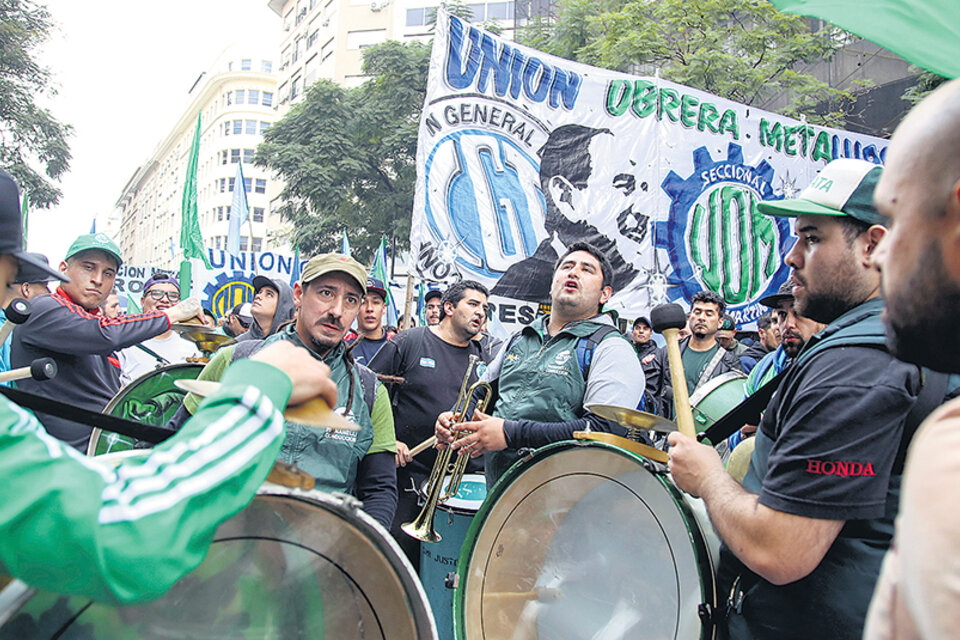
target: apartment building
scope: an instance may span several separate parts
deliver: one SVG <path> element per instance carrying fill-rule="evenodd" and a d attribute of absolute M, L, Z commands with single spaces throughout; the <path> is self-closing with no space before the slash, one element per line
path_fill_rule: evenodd
<path fill-rule="evenodd" d="M 179 245 L 182 212 L 181 206 L 189 154 L 199 113 L 201 117 L 201 135 L 197 174 L 197 203 L 202 235 L 207 246 L 214 249 L 225 248 L 238 161 L 242 164 L 251 220 L 241 228 L 240 251 L 289 251 L 289 246 L 273 244 L 270 233 L 281 228 L 280 216 L 271 211 L 271 201 L 282 188 L 266 171 L 251 164 L 255 149 L 277 118 L 277 94 L 276 67 L 273 56 L 252 51 L 250 47 L 230 47 L 199 77 L 190 91 L 191 102 L 153 154 L 131 177 L 116 204 L 121 213 L 120 244 L 129 264 L 175 268 L 183 257 Z"/>
<path fill-rule="evenodd" d="M 303 97 L 305 89 L 321 78 L 332 80 L 346 87 L 358 86 L 367 78 L 362 73 L 362 53 L 365 48 L 389 40 L 427 40 L 432 37 L 430 19 L 441 0 L 269 0 L 269 6 L 281 19 L 282 31 L 278 72 L 278 105 L 281 113 Z M 475 23 L 496 22 L 503 28 L 505 37 L 512 37 L 514 23 L 514 1 L 492 1 L 469 4 Z"/>

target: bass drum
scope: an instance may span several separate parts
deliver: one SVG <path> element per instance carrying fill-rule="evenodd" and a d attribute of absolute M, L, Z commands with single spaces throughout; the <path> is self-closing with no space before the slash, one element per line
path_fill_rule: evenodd
<path fill-rule="evenodd" d="M 205 365 L 197 363 L 178 363 L 165 366 L 143 375 L 123 387 L 109 402 L 102 413 L 143 423 L 154 426 L 163 426 L 172 418 L 181 405 L 187 393 L 174 385 L 176 380 L 196 380 Z M 103 434 L 99 428 L 93 428 L 86 455 L 94 456 L 112 452 L 133 449 L 135 444 L 132 438 L 109 432 Z"/>
<path fill-rule="evenodd" d="M 87 599 L 34 591 L 15 580 L 0 593 L 0 640 L 31 638 L 41 640 L 165 640 L 171 638 L 212 639 L 394 639 L 405 640 L 436 639 L 436 630 L 429 604 L 411 565 L 386 530 L 359 509 L 359 502 L 348 496 L 308 492 L 266 484 L 246 509 L 221 525 L 205 560 L 198 568 L 180 580 L 163 598 L 147 605 L 118 607 L 95 603 Z"/>
<path fill-rule="evenodd" d="M 719 544 L 700 501 L 679 492 L 665 474 L 651 471 L 643 457 L 611 445 L 597 442 L 559 442 L 539 449 L 529 460 L 517 462 L 494 487 L 470 528 L 459 560 L 454 601 L 455 637 L 461 640 L 530 639 L 548 640 L 619 639 L 712 639 L 714 631 L 710 616 L 717 603 L 715 572 Z"/>

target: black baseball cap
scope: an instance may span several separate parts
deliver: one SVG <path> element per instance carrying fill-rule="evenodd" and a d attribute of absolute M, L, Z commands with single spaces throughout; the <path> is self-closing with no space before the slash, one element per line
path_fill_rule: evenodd
<path fill-rule="evenodd" d="M 252 284 L 254 290 L 254 294 L 264 287 L 269 287 L 275 290 L 279 293 L 280 289 L 277 283 L 273 279 L 261 275 L 253 277 Z"/>
<path fill-rule="evenodd" d="M 17 275 L 13 284 L 44 283 L 57 279 L 48 269 L 41 269 L 37 267 L 31 262 L 22 261 Z M 29 252 L 28 255 L 39 260 L 45 265 L 49 264 L 47 257 L 44 254 Z"/>
<path fill-rule="evenodd" d="M 378 279 L 369 276 L 366 281 L 366 293 L 374 293 L 380 295 L 386 301 L 387 294 L 384 283 Z"/>
<path fill-rule="evenodd" d="M 424 301 L 427 302 L 435 298 L 443 298 L 443 292 L 438 289 L 432 289 L 427 291 L 424 297 Z"/>
<path fill-rule="evenodd" d="M 0 169 L 0 254 L 10 254 L 18 260 L 22 268 L 26 266 L 33 268 L 37 271 L 60 281 L 68 282 L 69 278 L 49 266 L 39 255 L 27 252 L 23 248 L 22 224 L 19 192 L 16 184 L 12 177 L 6 172 Z"/>
<path fill-rule="evenodd" d="M 789 279 L 783 284 L 782 284 L 777 293 L 769 295 L 758 300 L 759 304 L 773 309 L 777 309 L 781 301 L 794 299 L 793 290 L 794 285 L 791 279 Z"/>

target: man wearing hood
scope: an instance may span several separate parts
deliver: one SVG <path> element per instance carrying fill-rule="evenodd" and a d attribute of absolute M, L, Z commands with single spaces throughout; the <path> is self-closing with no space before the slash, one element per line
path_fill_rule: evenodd
<path fill-rule="evenodd" d="M 366 291 L 367 278 L 362 265 L 348 256 L 330 253 L 314 257 L 306 265 L 293 291 L 293 300 L 297 308 L 296 321 L 271 328 L 271 335 L 264 340 L 251 340 L 219 349 L 197 379 L 218 381 L 231 362 L 252 356 L 265 346 L 280 341 L 288 341 L 307 348 L 313 357 L 328 366 L 339 393 L 335 410 L 360 427 L 359 432 L 318 429 L 287 421 L 287 435 L 277 460 L 292 464 L 315 477 L 317 490 L 355 494 L 363 503 L 363 509 L 386 528 L 390 527 L 397 506 L 396 440 L 392 410 L 388 393 L 372 371 L 354 361 L 344 342 L 344 335 L 356 318 Z M 176 428 L 199 409 L 200 398 L 190 394 L 168 427 Z"/>
<path fill-rule="evenodd" d="M 255 276 L 252 281 L 254 289 L 254 297 L 251 307 L 252 322 L 249 329 L 235 338 L 239 342 L 250 340 L 262 340 L 276 333 L 281 325 L 293 318 L 295 308 L 292 289 L 286 282 L 279 278 L 269 278 L 265 276 Z"/>

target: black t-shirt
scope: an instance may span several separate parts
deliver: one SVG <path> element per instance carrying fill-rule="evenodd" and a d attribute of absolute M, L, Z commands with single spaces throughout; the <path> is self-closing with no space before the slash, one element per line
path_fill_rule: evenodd
<path fill-rule="evenodd" d="M 915 402 L 919 387 L 918 368 L 896 360 L 882 349 L 864 346 L 845 346 L 825 349 L 789 372 L 772 399 L 760 423 L 750 469 L 742 485 L 759 496 L 759 503 L 778 511 L 810 518 L 846 521 L 843 528 L 817 568 L 801 580 L 782 586 L 772 585 L 751 572 L 724 546 L 718 572 L 722 594 L 728 593 L 733 579 L 740 574 L 747 587 L 740 614 L 729 617 L 730 638 L 859 638 L 884 554 L 891 541 L 898 503 L 902 469 L 893 468 L 906 417 Z"/>
<path fill-rule="evenodd" d="M 371 339 L 361 336 L 354 341 L 351 346 L 353 358 L 357 363 L 369 366 L 370 362 L 378 351 L 388 340 L 385 332 L 384 337 L 378 340 Z"/>
<path fill-rule="evenodd" d="M 411 448 L 434 435 L 434 425 L 439 414 L 453 408 L 471 355 L 484 357 L 480 344 L 472 339 L 466 347 L 460 347 L 447 343 L 434 334 L 429 327 L 417 327 L 398 333 L 385 344 L 367 366 L 378 373 L 404 377 L 405 382 L 387 385 L 393 407 L 396 438 Z M 414 472 L 430 473 L 436 457 L 435 450 L 428 450 L 416 457 L 411 464 Z M 480 470 L 481 464 L 471 461 L 468 471 Z M 482 368 L 478 367 L 469 384 L 475 382 Z"/>

